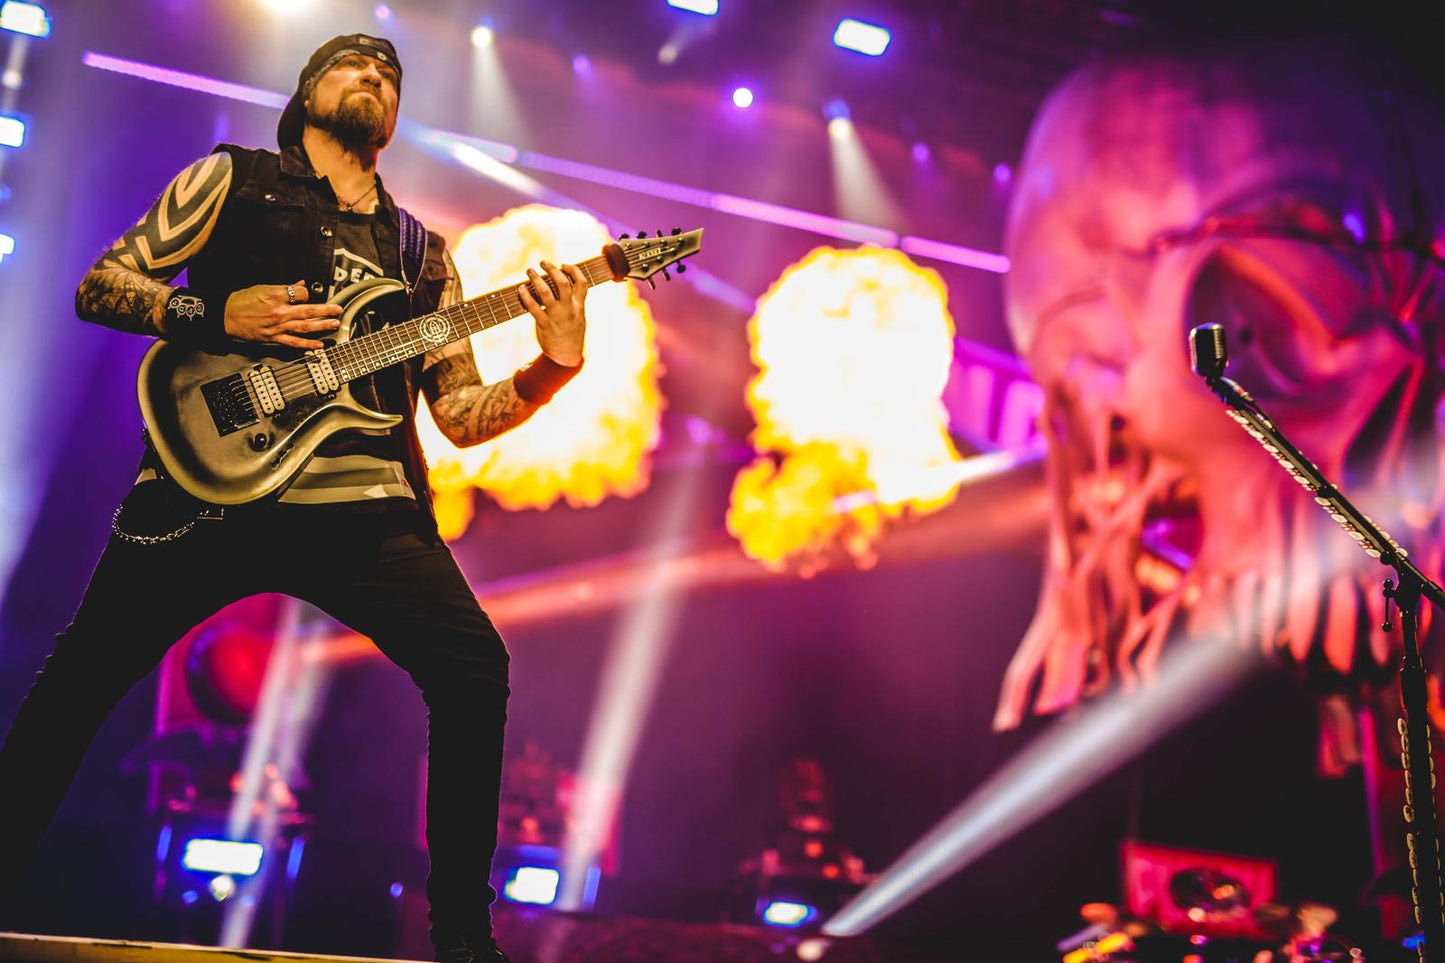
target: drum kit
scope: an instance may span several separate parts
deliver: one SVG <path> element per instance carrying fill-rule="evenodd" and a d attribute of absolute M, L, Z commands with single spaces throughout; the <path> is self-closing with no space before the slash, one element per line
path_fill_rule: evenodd
<path fill-rule="evenodd" d="M 1192 925 L 1188 932 L 1166 931 L 1157 922 L 1131 915 L 1125 908 L 1106 903 L 1086 903 L 1079 911 L 1087 927 L 1056 945 L 1064 963 L 1210 963 L 1215 960 L 1236 963 L 1364 963 L 1364 951 L 1351 939 L 1332 930 L 1340 916 L 1334 908 L 1313 901 L 1251 904 L 1250 891 L 1238 880 L 1219 870 L 1199 868 L 1176 872 L 1170 880 L 1169 892 L 1176 905 L 1185 911 Z M 1242 921 L 1250 921 L 1254 939 L 1222 938 L 1210 935 L 1222 928 L 1236 934 Z"/>

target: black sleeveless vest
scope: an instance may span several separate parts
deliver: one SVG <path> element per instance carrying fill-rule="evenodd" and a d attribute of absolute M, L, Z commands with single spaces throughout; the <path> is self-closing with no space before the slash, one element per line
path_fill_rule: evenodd
<path fill-rule="evenodd" d="M 311 301 L 325 300 L 332 272 L 339 206 L 328 181 L 314 172 L 301 146 L 289 147 L 281 153 L 222 144 L 215 149 L 227 151 L 234 163 L 230 188 L 208 242 L 187 264 L 188 286 L 202 290 L 233 291 L 259 284 L 283 285 L 306 279 Z M 435 525 L 424 457 L 414 424 L 422 362 L 421 356 L 374 374 L 377 397 L 384 411 L 405 416 L 399 431 L 405 471 L 426 520 Z M 428 231 L 426 252 L 419 278 L 405 279 L 414 285 L 407 300 L 399 296 L 380 299 L 376 305 L 398 322 L 436 310 L 447 280 L 442 238 Z M 378 205 L 372 231 L 384 276 L 401 280 L 400 218 L 395 204 L 378 179 Z"/>

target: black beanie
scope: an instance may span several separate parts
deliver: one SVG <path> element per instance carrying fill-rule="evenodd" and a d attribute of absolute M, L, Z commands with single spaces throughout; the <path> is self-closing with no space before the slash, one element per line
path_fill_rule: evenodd
<path fill-rule="evenodd" d="M 301 143 L 306 118 L 305 101 L 315 83 L 339 60 L 350 54 L 362 54 L 376 59 L 395 68 L 397 72 L 399 94 L 402 69 L 393 44 L 388 40 L 361 34 L 335 36 L 315 50 L 298 76 L 297 87 L 282 113 L 277 130 L 278 146 L 283 149 Z"/>

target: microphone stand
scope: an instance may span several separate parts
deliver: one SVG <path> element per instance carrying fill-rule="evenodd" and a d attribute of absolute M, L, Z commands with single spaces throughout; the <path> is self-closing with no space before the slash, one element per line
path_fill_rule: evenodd
<path fill-rule="evenodd" d="M 1407 844 L 1414 885 L 1412 892 L 1415 920 L 1421 925 L 1423 938 L 1418 947 L 1420 961 L 1445 961 L 1445 906 L 1443 902 L 1439 834 L 1434 791 L 1435 781 L 1428 715 L 1427 682 L 1418 646 L 1418 613 L 1422 595 L 1445 617 L 1445 589 L 1422 573 L 1390 535 L 1357 509 L 1281 432 L 1247 392 L 1224 375 L 1223 332 L 1215 325 L 1204 325 L 1190 333 L 1192 354 L 1195 338 L 1200 332 L 1217 337 L 1219 357 L 1203 364 L 1196 358 L 1194 369 L 1226 406 L 1226 413 L 1271 454 L 1367 554 L 1396 571 L 1396 580 L 1385 579 L 1386 620 L 1381 629 L 1392 632 L 1389 614 L 1391 600 L 1398 608 L 1404 646 L 1400 677 L 1404 718 L 1397 721 L 1405 766 Z"/>

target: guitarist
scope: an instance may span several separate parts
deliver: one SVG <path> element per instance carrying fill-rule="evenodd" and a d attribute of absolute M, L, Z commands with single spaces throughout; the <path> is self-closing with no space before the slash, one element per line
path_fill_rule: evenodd
<path fill-rule="evenodd" d="M 586 280 L 579 268 L 543 262 L 518 293 L 534 320 L 542 354 L 509 379 L 484 385 L 465 339 L 352 384 L 360 402 L 407 418 L 383 437 L 343 431 L 329 440 L 280 497 L 227 511 L 218 519 L 168 518 L 180 492 L 148 454 L 70 627 L 60 634 L 0 750 L 0 884 L 15 884 L 106 714 L 185 632 L 222 607 L 247 595 L 277 591 L 306 600 L 374 641 L 419 687 L 430 712 L 426 824 L 431 866 L 427 887 L 437 959 L 457 963 L 506 960 L 490 934 L 488 870 L 495 849 L 509 656 L 437 531 L 412 414 L 421 392 L 438 427 L 459 447 L 481 443 L 525 421 L 577 372 L 583 361 Z M 225 145 L 180 173 L 150 210 L 87 272 L 75 296 L 79 317 L 121 330 L 222 351 L 228 340 L 314 349 L 337 327 L 342 308 L 326 302 L 333 290 L 375 275 L 404 281 L 412 317 L 461 300 L 460 283 L 444 243 L 394 203 L 376 172 L 377 158 L 395 130 L 403 70 L 390 41 L 358 34 L 333 38 L 311 54 L 278 126 L 279 153 Z M 184 268 L 189 286 L 171 284 Z"/>

